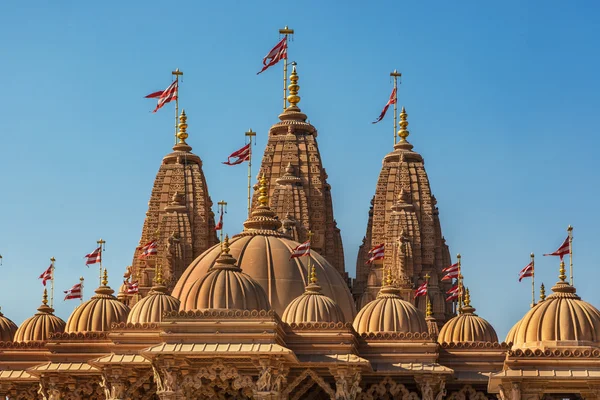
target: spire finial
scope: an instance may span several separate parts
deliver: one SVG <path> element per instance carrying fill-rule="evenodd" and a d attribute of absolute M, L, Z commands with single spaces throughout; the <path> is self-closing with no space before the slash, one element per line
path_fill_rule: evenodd
<path fill-rule="evenodd" d="M 407 142 L 406 138 L 409 136 L 410 132 L 406 129 L 409 123 L 408 124 L 407 117 L 408 115 L 405 110 L 405 108 L 403 105 L 400 115 L 400 121 L 399 123 L 400 129 L 398 132 L 398 136 L 401 138 L 400 143 L 405 143 Z"/>
<path fill-rule="evenodd" d="M 464 308 L 471 307 L 470 302 L 470 295 L 469 288 L 466 288 L 465 293 L 464 304 Z"/>
<path fill-rule="evenodd" d="M 289 94 L 287 97 L 288 102 L 290 103 L 290 107 L 297 107 L 297 103 L 299 103 L 301 99 L 298 93 L 300 87 L 297 83 L 299 78 L 297 74 L 296 67 L 296 62 L 292 62 L 292 72 L 290 76 L 290 85 L 288 86 Z"/>
<path fill-rule="evenodd" d="M 102 286 L 107 286 L 108 284 L 108 279 L 107 270 L 108 269 L 104 268 L 103 273 L 102 282 Z"/>
<path fill-rule="evenodd" d="M 427 297 L 426 312 L 426 316 L 429 317 L 431 317 L 433 314 L 431 301 L 430 300 L 428 295 Z"/>
<path fill-rule="evenodd" d="M 48 298 L 47 289 L 45 288 L 44 290 L 42 303 L 45 305 L 49 304 L 48 303 Z"/>
<path fill-rule="evenodd" d="M 259 197 L 258 199 L 261 206 L 268 206 L 269 201 L 268 197 L 267 180 L 263 172 L 262 176 L 259 181 Z"/>
<path fill-rule="evenodd" d="M 310 283 L 313 284 L 317 284 L 318 280 L 317 282 L 316 268 L 314 264 L 313 263 L 311 270 L 310 279 Z"/>
<path fill-rule="evenodd" d="M 389 268 L 387 268 L 386 275 L 385 279 L 384 280 L 385 285 L 390 286 L 392 285 L 393 281 L 393 279 L 391 267 Z"/>
<path fill-rule="evenodd" d="M 223 254 L 229 254 L 230 250 L 230 247 L 228 234 L 227 233 L 223 242 L 222 251 Z"/>
<path fill-rule="evenodd" d="M 155 284 L 157 285 L 161 285 L 163 284 L 162 273 L 162 266 L 157 263 L 156 267 L 155 278 Z"/>
<path fill-rule="evenodd" d="M 182 109 L 182 111 L 179 117 L 179 121 L 180 121 L 178 125 L 179 130 L 177 134 L 179 141 L 178 145 L 179 144 L 187 145 L 186 141 L 184 141 L 188 138 L 187 129 L 188 125 L 187 124 L 187 117 L 185 112 L 186 111 Z"/>
<path fill-rule="evenodd" d="M 546 299 L 545 288 L 544 284 L 542 283 L 540 287 L 540 300 L 541 302 L 545 300 Z"/>
<path fill-rule="evenodd" d="M 563 282 L 565 281 L 566 277 L 565 273 L 566 273 L 564 260 L 561 259 L 559 273 L 559 279 Z"/>

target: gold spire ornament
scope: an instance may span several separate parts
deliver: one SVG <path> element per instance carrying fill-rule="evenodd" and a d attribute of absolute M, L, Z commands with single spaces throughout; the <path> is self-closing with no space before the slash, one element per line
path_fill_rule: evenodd
<path fill-rule="evenodd" d="M 429 296 L 427 296 L 426 311 L 426 317 L 431 317 L 433 314 L 431 300 L 430 302 Z"/>
<path fill-rule="evenodd" d="M 105 267 L 103 271 L 102 282 L 101 281 L 103 287 L 108 285 L 108 279 L 107 270 Z"/>
<path fill-rule="evenodd" d="M 258 199 L 260 206 L 264 207 L 268 206 L 269 200 L 268 195 L 267 180 L 264 174 L 265 173 L 263 173 L 259 181 L 259 195 Z"/>
<path fill-rule="evenodd" d="M 393 283 L 393 279 L 391 267 L 388 267 L 386 270 L 386 276 L 384 280 L 385 285 L 387 286 L 391 286 Z"/>
<path fill-rule="evenodd" d="M 471 307 L 470 298 L 470 292 L 468 288 L 466 288 L 465 291 L 464 303 L 464 307 L 462 308 L 469 308 Z"/>
<path fill-rule="evenodd" d="M 184 109 L 183 108 L 181 114 L 179 117 L 179 121 L 180 121 L 178 125 L 179 130 L 176 136 L 179 140 L 178 144 L 187 145 L 186 141 L 185 141 L 188 137 L 187 128 L 188 126 L 187 121 L 187 117 Z"/>
<path fill-rule="evenodd" d="M 395 99 L 393 112 L 394 112 L 393 130 L 394 144 L 394 146 L 397 142 L 396 131 L 397 119 L 398 115 L 397 110 L 398 89 L 397 91 L 398 78 L 402 76 L 401 72 L 400 74 L 396 69 L 394 71 L 390 73 L 390 75 L 393 79 L 394 83 L 394 91 L 396 99 Z"/>
<path fill-rule="evenodd" d="M 296 67 L 297 63 L 292 61 L 292 72 L 290 76 L 290 85 L 288 86 L 289 94 L 287 97 L 287 99 L 290 104 L 289 108 L 293 108 L 297 106 L 301 99 L 298 93 L 300 87 L 297 83 L 299 78 L 297 74 Z"/>
<path fill-rule="evenodd" d="M 541 302 L 545 301 L 546 297 L 545 291 L 545 287 L 543 283 L 542 283 L 540 287 L 540 302 Z"/>
<path fill-rule="evenodd" d="M 317 284 L 318 280 L 317 281 L 316 268 L 314 264 L 313 264 L 311 268 L 310 281 L 311 284 Z"/>
<path fill-rule="evenodd" d="M 398 132 L 398 136 L 401 138 L 400 143 L 407 143 L 407 142 L 406 138 L 409 136 L 410 132 L 406 129 L 409 124 L 407 120 L 408 115 L 405 110 L 405 108 L 403 105 L 400 115 L 400 122 L 398 123 L 400 127 L 400 129 Z"/>
<path fill-rule="evenodd" d="M 283 61 L 283 111 L 285 111 L 287 107 L 287 67 L 288 65 L 287 60 L 287 56 Z M 284 35 L 287 48 L 286 51 L 286 55 L 289 48 L 288 44 L 289 40 L 288 40 L 290 36 L 294 34 L 294 30 L 289 28 L 286 24 L 285 28 L 279 29 L 279 35 Z"/>
<path fill-rule="evenodd" d="M 566 277 L 565 273 L 566 273 L 564 260 L 561 260 L 560 263 L 559 274 L 559 278 L 561 282 L 565 282 Z"/>
<path fill-rule="evenodd" d="M 159 286 L 163 284 L 162 273 L 162 266 L 157 263 L 156 266 L 155 279 L 155 283 L 158 287 Z"/>
<path fill-rule="evenodd" d="M 222 250 L 222 254 L 229 254 L 230 252 L 230 246 L 229 239 L 228 235 L 225 235 L 225 238 L 223 242 Z"/>
<path fill-rule="evenodd" d="M 47 305 L 48 303 L 48 297 L 47 290 L 48 289 L 44 288 L 43 296 L 43 300 L 42 301 L 43 305 Z"/>

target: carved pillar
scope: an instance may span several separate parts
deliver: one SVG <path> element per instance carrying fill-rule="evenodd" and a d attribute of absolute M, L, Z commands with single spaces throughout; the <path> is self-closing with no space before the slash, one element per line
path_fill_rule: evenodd
<path fill-rule="evenodd" d="M 445 387 L 445 379 L 443 376 L 429 375 L 424 376 L 416 377 L 415 376 L 415 380 L 419 387 L 421 391 L 421 396 L 422 400 L 442 400 L 447 394 Z"/>
<path fill-rule="evenodd" d="M 166 360 L 168 361 L 160 364 L 153 364 L 152 366 L 154 374 L 154 379 L 157 389 L 156 393 L 161 400 L 179 400 L 180 398 L 178 391 L 178 370 L 173 364 L 172 360 Z"/>
<path fill-rule="evenodd" d="M 58 377 L 43 377 L 43 375 L 40 379 L 39 388 L 37 394 L 44 400 L 60 400 L 63 398 L 59 386 L 58 381 Z"/>
<path fill-rule="evenodd" d="M 106 368 L 99 383 L 104 393 L 106 400 L 125 400 L 128 387 L 130 385 L 125 372 L 122 368 Z"/>
<path fill-rule="evenodd" d="M 359 369 L 347 366 L 339 366 L 336 368 L 330 368 L 330 372 L 334 376 L 336 385 L 335 400 L 355 400 L 362 389 L 360 386 L 361 380 L 361 375 Z"/>
<path fill-rule="evenodd" d="M 253 392 L 254 399 L 265 400 L 277 400 L 281 398 L 282 390 L 287 380 L 287 375 L 289 371 L 282 362 L 278 366 L 274 366 L 271 360 L 265 359 L 259 360 L 260 370 Z"/>

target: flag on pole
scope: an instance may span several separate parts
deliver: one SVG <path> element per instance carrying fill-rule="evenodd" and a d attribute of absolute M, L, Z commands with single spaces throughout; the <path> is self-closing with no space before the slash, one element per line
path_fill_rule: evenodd
<path fill-rule="evenodd" d="M 142 252 L 138 258 L 141 259 L 145 258 L 151 255 L 156 255 L 157 253 L 157 249 L 158 245 L 156 240 L 154 240 L 148 243 L 140 249 Z"/>
<path fill-rule="evenodd" d="M 459 273 L 458 269 L 457 269 L 447 273 L 441 280 L 442 281 L 449 281 L 453 279 L 458 279 L 459 275 Z"/>
<path fill-rule="evenodd" d="M 70 289 L 63 292 L 66 294 L 64 300 L 73 299 L 82 299 L 82 283 L 79 283 L 75 285 Z"/>
<path fill-rule="evenodd" d="M 454 264 L 449 266 L 442 269 L 442 272 L 449 272 L 458 271 L 459 264 L 457 263 Z"/>
<path fill-rule="evenodd" d="M 173 81 L 164 91 L 160 91 L 149 94 L 144 98 L 158 98 L 158 102 L 156 108 L 152 111 L 154 113 L 161 108 L 167 103 L 177 99 L 178 93 L 178 80 Z"/>
<path fill-rule="evenodd" d="M 428 282 L 425 282 L 416 289 L 414 296 L 414 298 L 426 295 L 428 291 Z"/>
<path fill-rule="evenodd" d="M 51 280 L 52 278 L 52 267 L 53 269 L 52 263 L 48 268 L 48 269 L 43 272 L 39 277 L 39 279 L 42 279 L 42 282 L 45 287 L 46 285 L 46 281 Z"/>
<path fill-rule="evenodd" d="M 88 266 L 91 264 L 100 263 L 101 261 L 102 247 L 100 246 L 91 253 L 85 255 L 86 261 L 86 266 Z"/>
<path fill-rule="evenodd" d="M 547 254 L 542 254 L 545 256 L 559 256 L 561 261 L 563 260 L 564 255 L 565 255 L 569 254 L 570 248 L 569 241 L 569 237 L 567 237 L 563 243 L 561 245 L 555 252 Z"/>
<path fill-rule="evenodd" d="M 223 162 L 223 164 L 230 165 L 237 165 L 249 160 L 250 159 L 251 149 L 251 143 L 249 143 L 237 151 L 236 151 L 231 154 L 226 162 Z M 236 158 L 235 160 L 231 161 L 232 158 Z"/>
<path fill-rule="evenodd" d="M 530 277 L 532 277 L 534 273 L 534 267 L 533 262 L 530 262 L 529 264 L 522 269 L 519 273 L 519 282 L 521 282 L 523 278 Z"/>
<path fill-rule="evenodd" d="M 281 59 L 287 60 L 287 34 L 283 39 L 276 44 L 263 59 L 263 68 L 257 74 L 257 75 L 263 72 L 270 67 L 278 63 Z"/>
<path fill-rule="evenodd" d="M 383 259 L 385 255 L 385 243 L 382 243 L 372 248 L 368 253 L 370 256 L 366 263 L 367 265 L 372 263 L 376 260 Z"/>
<path fill-rule="evenodd" d="M 223 210 L 221 207 L 219 220 L 214 229 L 216 231 L 221 230 L 223 227 Z"/>
<path fill-rule="evenodd" d="M 131 282 L 133 283 L 126 282 L 127 284 L 127 293 L 130 294 L 135 294 L 139 293 L 139 284 L 136 280 L 136 282 Z"/>
<path fill-rule="evenodd" d="M 290 259 L 296 258 L 304 256 L 310 256 L 310 246 L 311 248 L 310 239 L 294 248 L 290 257 Z"/>
<path fill-rule="evenodd" d="M 449 290 L 445 293 L 449 295 L 446 299 L 446 301 L 453 301 L 458 299 L 459 297 L 460 292 L 460 288 L 458 284 L 454 286 Z"/>
<path fill-rule="evenodd" d="M 389 99 L 378 118 L 373 122 L 371 123 L 375 124 L 381 121 L 385 116 L 390 105 L 396 104 L 397 100 L 397 90 L 398 89 L 394 88 L 391 94 Z"/>

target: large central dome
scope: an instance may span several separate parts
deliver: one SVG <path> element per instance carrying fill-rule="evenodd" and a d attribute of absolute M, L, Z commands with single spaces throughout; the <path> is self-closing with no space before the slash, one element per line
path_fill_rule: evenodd
<path fill-rule="evenodd" d="M 238 262 L 238 266 L 260 284 L 266 293 L 272 307 L 281 317 L 289 303 L 303 294 L 309 281 L 308 262 L 315 266 L 323 294 L 335 301 L 342 309 L 345 319 L 349 321 L 353 319 L 356 312 L 351 294 L 344 279 L 336 269 L 317 253 L 311 251 L 311 256 L 290 259 L 293 249 L 300 244 L 290 239 L 277 230 L 281 225 L 267 205 L 266 189 L 261 179 L 261 205 L 252 212 L 252 216 L 244 224 L 246 230 L 230 239 L 230 253 Z M 179 299 L 187 298 L 194 283 L 205 275 L 215 264 L 221 253 L 221 245 L 216 245 L 206 251 L 190 264 L 176 285 L 172 294 Z"/>

